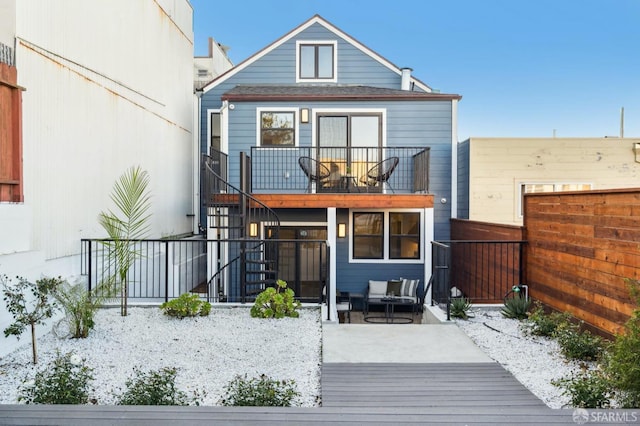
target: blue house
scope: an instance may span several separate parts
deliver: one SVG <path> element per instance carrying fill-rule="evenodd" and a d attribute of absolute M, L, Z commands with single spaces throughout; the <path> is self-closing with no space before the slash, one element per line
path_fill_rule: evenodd
<path fill-rule="evenodd" d="M 331 301 L 337 290 L 364 293 L 370 280 L 417 279 L 424 285 L 431 275 L 431 240 L 449 238 L 449 220 L 455 208 L 455 148 L 459 94 L 441 94 L 413 76 L 411 68 L 400 68 L 322 18 L 318 14 L 204 86 L 200 100 L 202 169 L 201 174 L 201 225 L 209 241 L 209 286 L 215 300 L 246 301 L 275 279 L 284 279 L 302 301 L 318 301 L 327 293 Z"/>

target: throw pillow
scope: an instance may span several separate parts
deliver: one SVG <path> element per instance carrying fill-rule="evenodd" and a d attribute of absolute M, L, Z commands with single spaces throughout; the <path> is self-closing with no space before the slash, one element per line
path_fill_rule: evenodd
<path fill-rule="evenodd" d="M 387 292 L 387 281 L 379 281 L 369 280 L 369 298 L 381 298 L 386 296 Z"/>
<path fill-rule="evenodd" d="M 415 299 L 416 298 L 417 288 L 419 283 L 419 279 L 412 280 L 410 279 L 403 279 L 402 282 L 402 288 L 401 293 L 403 297 L 410 297 Z"/>
<path fill-rule="evenodd" d="M 402 294 L 402 281 L 398 280 L 389 280 L 387 284 L 387 295 L 390 296 L 401 296 Z"/>

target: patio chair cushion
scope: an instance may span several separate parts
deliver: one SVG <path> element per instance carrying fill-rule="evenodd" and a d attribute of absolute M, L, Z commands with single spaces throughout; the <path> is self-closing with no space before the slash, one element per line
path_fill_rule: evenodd
<path fill-rule="evenodd" d="M 400 296 L 402 295 L 402 281 L 400 280 L 389 280 L 387 283 L 387 295 Z"/>
<path fill-rule="evenodd" d="M 387 281 L 381 281 L 369 280 L 369 287 L 368 298 L 381 298 L 386 297 L 387 293 Z"/>
<path fill-rule="evenodd" d="M 402 279 L 401 292 L 402 297 L 410 297 L 416 300 L 417 294 L 417 290 L 419 283 L 420 279 Z"/>

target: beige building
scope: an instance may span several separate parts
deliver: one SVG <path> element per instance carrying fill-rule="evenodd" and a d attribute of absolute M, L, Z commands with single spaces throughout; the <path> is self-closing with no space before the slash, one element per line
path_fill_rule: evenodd
<path fill-rule="evenodd" d="M 522 214 L 521 210 L 523 194 L 535 192 L 574 191 L 584 190 L 640 187 L 640 138 L 470 138 L 458 144 L 458 217 L 472 220 L 517 225 L 522 225 Z"/>
<path fill-rule="evenodd" d="M 212 37 L 208 37 L 208 56 L 194 56 L 194 89 L 200 89 L 213 80 L 217 76 L 222 74 L 234 66 L 227 54 L 229 47 L 216 42 Z"/>

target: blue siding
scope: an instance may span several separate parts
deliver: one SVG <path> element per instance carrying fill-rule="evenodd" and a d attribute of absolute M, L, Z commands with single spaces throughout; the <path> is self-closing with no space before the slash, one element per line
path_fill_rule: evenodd
<path fill-rule="evenodd" d="M 452 132 L 451 100 L 436 101 L 375 101 L 305 102 L 234 102 L 235 109 L 227 111 L 229 120 L 229 175 L 232 184 L 237 185 L 239 180 L 239 152 L 249 152 L 251 147 L 255 146 L 258 129 L 256 109 L 265 107 L 353 109 L 384 109 L 386 113 L 386 141 L 388 147 L 430 147 L 430 193 L 434 194 L 435 239 L 449 239 L 451 194 L 451 154 Z M 240 84 L 295 84 L 296 74 L 296 40 L 337 40 L 338 60 L 338 84 L 349 84 L 396 89 L 400 89 L 401 76 L 372 58 L 319 24 L 314 24 L 302 32 L 203 94 L 201 101 L 201 149 L 206 152 L 208 145 L 206 123 L 206 110 L 221 108 L 221 95 Z M 362 292 L 366 287 L 369 279 L 389 279 L 401 277 L 424 279 L 424 266 L 420 264 L 349 264 L 348 239 L 340 239 L 334 249 L 337 255 L 337 286 L 340 290 Z M 311 147 L 311 124 L 297 124 L 299 128 L 298 147 Z M 284 220 L 311 220 L 307 212 L 281 211 Z M 288 168 L 292 179 L 305 179 L 296 163 L 281 166 Z M 327 214 L 315 212 L 311 216 L 319 218 Z M 445 204 L 439 203 L 442 198 L 449 200 Z M 346 210 L 339 214 L 346 216 Z"/>
<path fill-rule="evenodd" d="M 336 252 L 336 270 L 340 272 L 336 274 L 336 288 L 341 291 L 347 291 L 365 294 L 369 280 L 387 280 L 403 278 L 414 279 L 420 279 L 422 284 L 424 279 L 424 266 L 422 263 L 418 264 L 402 264 L 385 261 L 384 263 L 349 263 L 349 238 L 337 239 L 335 250 Z M 349 223 L 349 212 L 345 209 L 339 209 L 337 213 L 337 222 Z"/>

